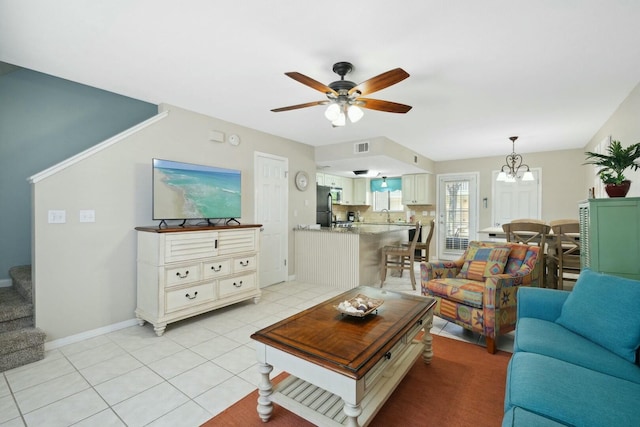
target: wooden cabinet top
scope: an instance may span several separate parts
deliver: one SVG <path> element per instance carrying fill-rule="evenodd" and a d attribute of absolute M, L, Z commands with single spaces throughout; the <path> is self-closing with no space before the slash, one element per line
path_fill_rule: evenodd
<path fill-rule="evenodd" d="M 172 233 L 187 232 L 208 231 L 231 230 L 237 229 L 256 228 L 262 227 L 262 224 L 243 224 L 239 225 L 220 225 L 212 226 L 214 225 L 200 226 L 177 226 L 163 227 L 161 228 L 157 226 L 143 226 L 135 227 L 135 230 L 140 231 L 156 233 Z"/>

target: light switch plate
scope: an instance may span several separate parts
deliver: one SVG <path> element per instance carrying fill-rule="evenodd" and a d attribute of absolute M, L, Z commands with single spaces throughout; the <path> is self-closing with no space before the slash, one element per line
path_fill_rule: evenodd
<path fill-rule="evenodd" d="M 49 210 L 48 213 L 48 223 L 56 224 L 65 223 L 66 223 L 66 211 L 64 210 Z"/>
<path fill-rule="evenodd" d="M 82 223 L 90 223 L 95 222 L 95 210 L 80 210 L 79 215 L 79 221 Z"/>

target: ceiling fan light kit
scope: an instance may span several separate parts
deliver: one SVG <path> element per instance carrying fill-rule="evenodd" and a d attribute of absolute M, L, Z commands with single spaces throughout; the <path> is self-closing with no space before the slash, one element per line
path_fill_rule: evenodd
<path fill-rule="evenodd" d="M 325 112 L 325 117 L 331 122 L 334 127 L 345 126 L 347 117 L 354 124 L 364 116 L 363 108 L 396 113 L 406 113 L 413 107 L 388 101 L 364 98 L 360 96 L 378 91 L 395 84 L 407 78 L 410 75 L 400 68 L 394 69 L 379 75 L 359 84 L 344 79 L 345 76 L 353 70 L 353 65 L 348 62 L 339 62 L 334 64 L 333 70 L 341 79 L 325 85 L 298 72 L 288 72 L 284 74 L 289 77 L 318 91 L 322 92 L 326 95 L 327 100 L 318 101 L 284 107 L 270 110 L 274 112 L 286 111 L 319 105 L 329 104 Z"/>

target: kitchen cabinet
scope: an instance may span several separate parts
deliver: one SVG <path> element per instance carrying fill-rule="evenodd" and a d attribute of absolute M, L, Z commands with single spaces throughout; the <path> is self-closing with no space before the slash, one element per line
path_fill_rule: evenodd
<path fill-rule="evenodd" d="M 435 181 L 432 174 L 410 174 L 402 176 L 402 203 L 405 205 L 431 205 L 435 204 Z"/>
<path fill-rule="evenodd" d="M 371 205 L 371 193 L 369 187 L 370 183 L 369 179 L 365 178 L 354 178 L 353 181 L 353 205 Z"/>
<path fill-rule="evenodd" d="M 594 271 L 633 279 L 640 280 L 640 218 L 640 197 L 634 198 L 621 198 L 591 199 L 579 205 L 581 257 L 582 268 L 589 268 Z"/>
<path fill-rule="evenodd" d="M 342 198 L 340 204 L 345 205 L 350 205 L 354 204 L 353 191 L 353 179 L 345 177 L 332 175 L 328 174 L 316 173 L 316 179 L 317 185 L 322 185 L 332 187 L 342 188 Z"/>

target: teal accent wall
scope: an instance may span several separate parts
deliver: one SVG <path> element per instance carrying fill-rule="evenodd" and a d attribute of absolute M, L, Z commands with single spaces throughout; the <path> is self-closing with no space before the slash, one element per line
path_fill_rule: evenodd
<path fill-rule="evenodd" d="M 8 278 L 8 271 L 12 266 L 31 264 L 31 188 L 27 178 L 115 135 L 157 114 L 157 105 L 152 104 L 30 70 L 18 69 L 0 76 L 0 280 Z"/>

